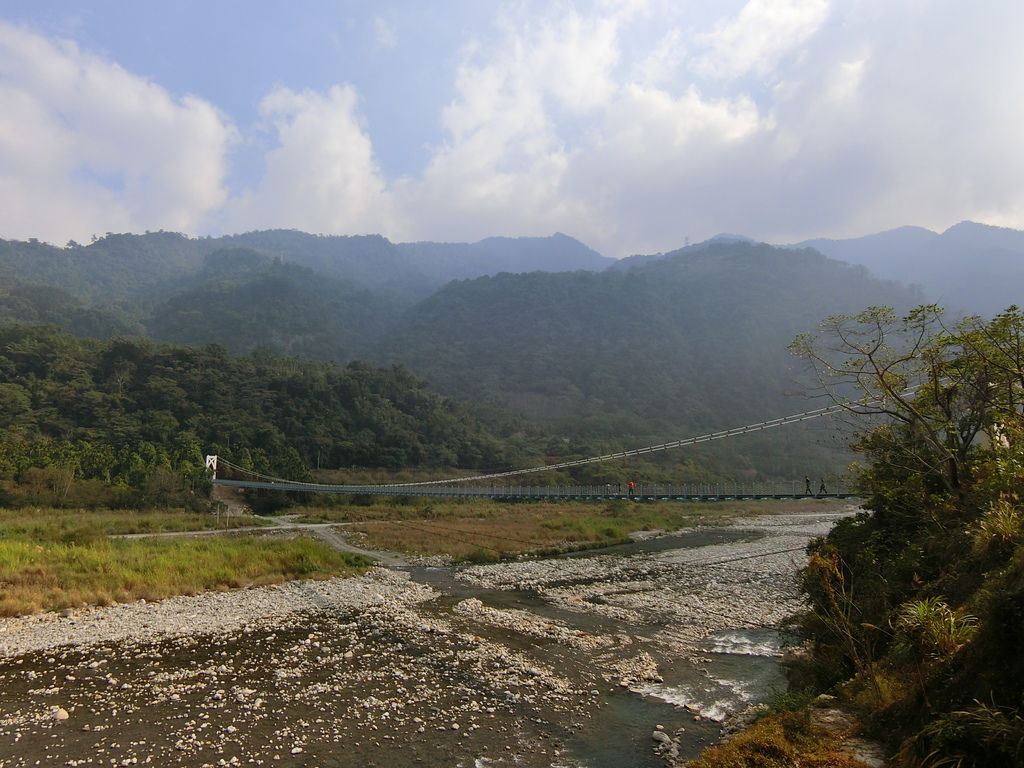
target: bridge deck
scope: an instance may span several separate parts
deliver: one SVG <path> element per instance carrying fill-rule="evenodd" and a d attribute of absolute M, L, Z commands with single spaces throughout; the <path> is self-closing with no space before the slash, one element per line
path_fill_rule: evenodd
<path fill-rule="evenodd" d="M 307 483 L 266 482 L 214 479 L 213 484 L 241 488 L 277 490 L 291 492 L 359 494 L 371 495 L 513 499 L 529 500 L 550 499 L 595 500 L 616 499 L 646 501 L 670 500 L 695 501 L 790 499 L 844 499 L 857 498 L 857 494 L 844 491 L 824 493 L 787 492 L 775 487 L 754 488 L 713 486 L 680 486 L 654 485 L 638 486 L 633 494 L 601 486 L 492 486 L 480 487 L 440 486 L 388 486 L 334 485 Z"/>

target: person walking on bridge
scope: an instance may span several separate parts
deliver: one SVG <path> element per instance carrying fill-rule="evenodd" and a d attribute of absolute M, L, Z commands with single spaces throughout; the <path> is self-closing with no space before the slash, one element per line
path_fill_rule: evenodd
<path fill-rule="evenodd" d="M 812 495 L 811 480 L 810 482 L 809 476 L 805 476 L 805 495 Z"/>
<path fill-rule="evenodd" d="M 820 485 L 818 493 L 820 495 L 826 495 L 827 493 L 825 482 L 823 478 L 820 480 Z"/>
<path fill-rule="evenodd" d="M 628 496 L 633 498 L 635 490 L 635 483 L 631 479 L 628 483 Z"/>

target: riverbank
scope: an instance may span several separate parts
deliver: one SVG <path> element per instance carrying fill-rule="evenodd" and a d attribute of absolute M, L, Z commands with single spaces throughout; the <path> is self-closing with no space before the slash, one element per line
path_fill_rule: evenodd
<path fill-rule="evenodd" d="M 619 551 L 467 568 L 372 570 L 366 576 L 282 585 L 0 621 L 0 766 L 150 764 L 194 767 L 237 764 L 323 766 L 415 765 L 630 766 L 661 766 L 693 755 L 719 735 L 718 719 L 769 692 L 778 675 L 779 636 L 754 624 L 772 624 L 796 599 L 793 577 L 807 539 L 826 530 L 837 514 L 809 510 L 788 519 L 773 516 L 636 543 Z"/>

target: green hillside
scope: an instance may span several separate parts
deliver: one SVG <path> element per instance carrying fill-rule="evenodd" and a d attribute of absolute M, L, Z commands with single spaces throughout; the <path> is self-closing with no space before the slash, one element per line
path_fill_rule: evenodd
<path fill-rule="evenodd" d="M 822 316 L 881 302 L 908 307 L 916 297 L 900 287 L 873 279 L 863 270 L 832 261 L 813 251 L 793 251 L 743 243 L 727 243 L 654 261 L 628 271 L 510 274 L 452 283 L 411 310 L 387 348 L 390 359 L 403 362 L 447 392 L 460 397 L 494 402 L 556 425 L 562 430 L 599 436 L 618 434 L 659 434 L 670 428 L 718 428 L 728 423 L 763 419 L 813 406 L 802 398 L 790 397 L 797 391 L 786 346 L 796 334 L 814 327 Z"/>
<path fill-rule="evenodd" d="M 342 362 L 363 357 L 372 344 L 386 332 L 399 310 L 395 303 L 347 280 L 326 276 L 313 270 L 277 260 L 251 249 L 222 249 L 208 256 L 204 267 L 185 289 L 157 305 L 149 321 L 149 332 L 155 339 L 182 344 L 222 343 L 230 352 L 244 354 L 262 346 L 283 355 Z"/>
<path fill-rule="evenodd" d="M 344 366 L 278 357 L 264 351 L 236 358 L 217 345 L 189 348 L 122 339 L 105 342 L 77 339 L 46 327 L 9 326 L 0 330 L 0 493 L 12 496 L 1 503 L 34 499 L 36 503 L 86 503 L 127 501 L 157 484 L 178 491 L 203 482 L 203 453 L 216 453 L 240 465 L 290 478 L 302 478 L 311 467 L 507 466 L 517 457 L 508 445 L 483 426 L 462 406 L 438 395 L 402 368 L 377 369 L 357 362 Z M 34 489 L 32 499 L 23 496 L 26 485 Z"/>
<path fill-rule="evenodd" d="M 404 365 L 449 396 L 489 407 L 492 424 L 525 419 L 552 436 L 545 454 L 562 457 L 642 445 L 755 422 L 811 408 L 794 376 L 786 345 L 825 316 L 881 303 L 908 308 L 920 297 L 811 250 L 778 249 L 736 239 L 721 240 L 601 271 L 503 273 L 453 282 L 430 294 L 428 286 L 445 275 L 505 265 L 529 266 L 543 257 L 557 265 L 604 262 L 572 238 L 494 238 L 474 244 L 393 244 L 381 237 L 320 237 L 286 230 L 195 240 L 168 233 L 110 235 L 90 245 L 58 249 L 38 243 L 1 243 L 0 275 L 10 275 L 0 290 L 0 317 L 8 322 L 49 323 L 83 338 L 142 337 L 183 345 L 218 344 L 233 354 L 261 352 L 310 360 Z M 815 425 L 708 446 L 686 458 L 691 479 L 710 469 L 717 477 L 787 477 L 838 472 L 849 458 L 829 424 Z M 413 305 L 409 297 L 417 292 L 428 296 Z"/>

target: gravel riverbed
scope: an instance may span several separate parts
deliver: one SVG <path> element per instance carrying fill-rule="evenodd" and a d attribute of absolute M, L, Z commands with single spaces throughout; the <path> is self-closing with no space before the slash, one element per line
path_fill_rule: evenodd
<path fill-rule="evenodd" d="M 756 696 L 742 686 L 777 667 L 775 636 L 757 635 L 800 607 L 793 577 L 809 538 L 825 533 L 839 515 L 813 511 L 746 519 L 729 527 L 637 543 L 649 549 L 451 569 L 372 570 L 363 577 L 288 584 L 51 614 L 0 620 L 0 768 L 31 766 L 202 766 L 245 765 L 326 766 L 659 766 L 676 763 L 719 736 L 718 720 Z"/>

